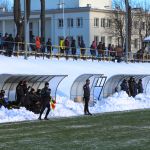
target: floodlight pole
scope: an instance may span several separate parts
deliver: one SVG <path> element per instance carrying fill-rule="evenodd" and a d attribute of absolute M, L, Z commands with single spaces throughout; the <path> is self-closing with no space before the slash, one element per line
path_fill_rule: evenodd
<path fill-rule="evenodd" d="M 126 34 L 125 38 L 126 37 L 125 43 L 126 41 L 126 45 L 125 48 L 126 46 L 125 53 L 125 59 L 127 60 L 125 60 L 128 64 L 128 54 L 129 40 L 128 42 L 129 34 L 129 22 L 128 18 L 129 14 L 128 12 L 129 8 L 129 4 L 128 0 L 125 0 L 126 12 L 125 20 Z"/>
<path fill-rule="evenodd" d="M 26 0 L 24 0 L 24 51 L 25 49 L 24 59 L 28 60 L 27 59 L 27 20 L 26 7 L 27 7 L 26 4 Z"/>
<path fill-rule="evenodd" d="M 63 0 L 62 4 L 63 16 L 63 35 L 65 39 L 65 19 L 64 8 L 64 4 L 65 6 L 64 0 Z"/>

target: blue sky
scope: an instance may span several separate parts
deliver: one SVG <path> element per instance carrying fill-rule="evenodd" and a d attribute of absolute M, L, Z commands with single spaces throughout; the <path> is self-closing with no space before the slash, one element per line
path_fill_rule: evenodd
<path fill-rule="evenodd" d="M 128 0 L 131 1 L 132 1 L 133 4 L 137 3 L 135 4 L 139 3 L 143 3 L 142 2 L 144 3 L 146 1 L 148 1 L 146 2 L 150 4 L 150 0 Z M 6 1 L 10 1 L 9 2 L 10 7 L 12 7 L 13 3 L 14 0 L 7 0 Z M 4 1 L 6 0 L 1 0 L 0 0 L 0 4 L 2 1 Z M 119 1 L 120 1 L 121 0 L 119 0 Z"/>

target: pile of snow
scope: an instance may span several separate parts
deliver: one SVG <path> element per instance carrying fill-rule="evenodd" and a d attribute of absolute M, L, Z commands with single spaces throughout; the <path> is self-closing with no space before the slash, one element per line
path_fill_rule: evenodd
<path fill-rule="evenodd" d="M 116 93 L 106 99 L 102 99 L 102 100 L 97 102 L 93 107 L 89 107 L 90 112 L 94 114 L 97 113 L 111 112 L 118 111 L 133 110 L 137 109 L 141 109 L 150 108 L 150 96 L 144 94 L 140 94 L 138 95 L 134 98 L 127 95 L 126 92 L 122 91 L 118 93 Z M 67 117 L 83 115 L 84 105 L 83 103 L 76 103 L 63 97 L 58 97 L 56 107 L 53 111 L 52 109 L 48 117 L 50 118 L 59 117 Z M 16 109 L 9 110 L 3 107 L 0 110 L 0 121 L 1 123 L 6 122 L 24 121 L 27 120 L 36 120 L 38 117 L 39 116 L 29 111 L 24 108 Z M 42 117 L 43 119 L 44 117 L 44 113 Z"/>
<path fill-rule="evenodd" d="M 23 121 L 28 120 L 35 120 L 37 117 L 37 115 L 32 112 L 28 111 L 23 107 L 22 107 L 19 109 L 9 109 L 9 110 L 6 108 L 2 106 L 0 109 L 0 123 L 9 122 Z"/>
<path fill-rule="evenodd" d="M 74 80 L 82 74 L 103 74 L 109 78 L 110 77 L 117 74 L 150 74 L 150 70 L 149 63 L 131 63 L 127 64 L 123 62 L 121 63 L 107 62 L 89 61 L 91 60 L 86 61 L 80 60 L 77 61 L 61 59 L 60 60 L 54 59 L 51 60 L 47 59 L 44 60 L 39 58 L 35 59 L 34 57 L 28 58 L 28 60 L 25 60 L 21 57 L 18 58 L 14 57 L 8 58 L 4 56 L 0 56 L 0 74 L 4 74 L 6 73 L 11 74 L 48 75 L 68 75 L 68 77 L 64 79 L 61 83 L 58 88 L 57 102 L 56 109 L 50 112 L 49 117 L 63 117 L 83 115 L 83 109 L 84 107 L 82 103 L 76 103 L 70 100 L 69 101 L 70 93 L 70 89 Z M 141 109 L 150 108 L 150 94 L 148 95 L 141 94 L 136 96 L 135 98 L 130 97 L 124 92 L 119 92 L 106 99 L 101 99 L 103 100 L 97 102 L 94 107 L 90 107 L 91 113 L 99 113 L 106 112 L 121 111 L 137 109 Z M 28 111 L 24 108 L 8 110 L 3 107 L 0 110 L 0 122 L 11 122 L 29 120 L 34 120 L 38 118 L 38 115 Z"/>

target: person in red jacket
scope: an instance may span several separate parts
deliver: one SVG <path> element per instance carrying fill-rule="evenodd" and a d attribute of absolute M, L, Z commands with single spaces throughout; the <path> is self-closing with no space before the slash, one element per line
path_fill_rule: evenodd
<path fill-rule="evenodd" d="M 37 36 L 36 39 L 36 51 L 39 52 L 40 52 L 41 46 L 40 38 Z"/>

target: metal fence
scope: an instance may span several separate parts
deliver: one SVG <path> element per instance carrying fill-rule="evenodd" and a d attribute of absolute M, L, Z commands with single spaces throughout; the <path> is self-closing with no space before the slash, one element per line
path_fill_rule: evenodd
<path fill-rule="evenodd" d="M 79 59 L 88 60 L 88 59 L 102 61 L 116 61 L 118 62 L 125 61 L 125 53 L 122 51 L 116 51 L 102 50 L 87 48 L 68 47 L 55 45 L 41 45 L 41 49 L 37 49 L 35 44 L 31 43 L 27 43 L 28 50 L 27 51 L 27 52 L 24 51 L 24 43 L 20 42 L 9 42 L 5 41 L 5 45 L 1 46 L 0 49 L 0 53 L 1 55 L 12 56 L 12 55 L 16 56 L 16 57 L 25 55 L 25 53 L 27 53 L 27 57 L 34 56 L 36 60 L 37 57 L 42 57 L 43 59 L 48 58 L 48 59 L 55 58 L 59 58 L 57 59 L 63 58 L 70 59 L 70 58 L 75 60 Z M 128 55 L 128 62 L 150 62 L 150 54 L 145 52 L 141 52 L 137 53 L 133 52 L 129 52 Z"/>

